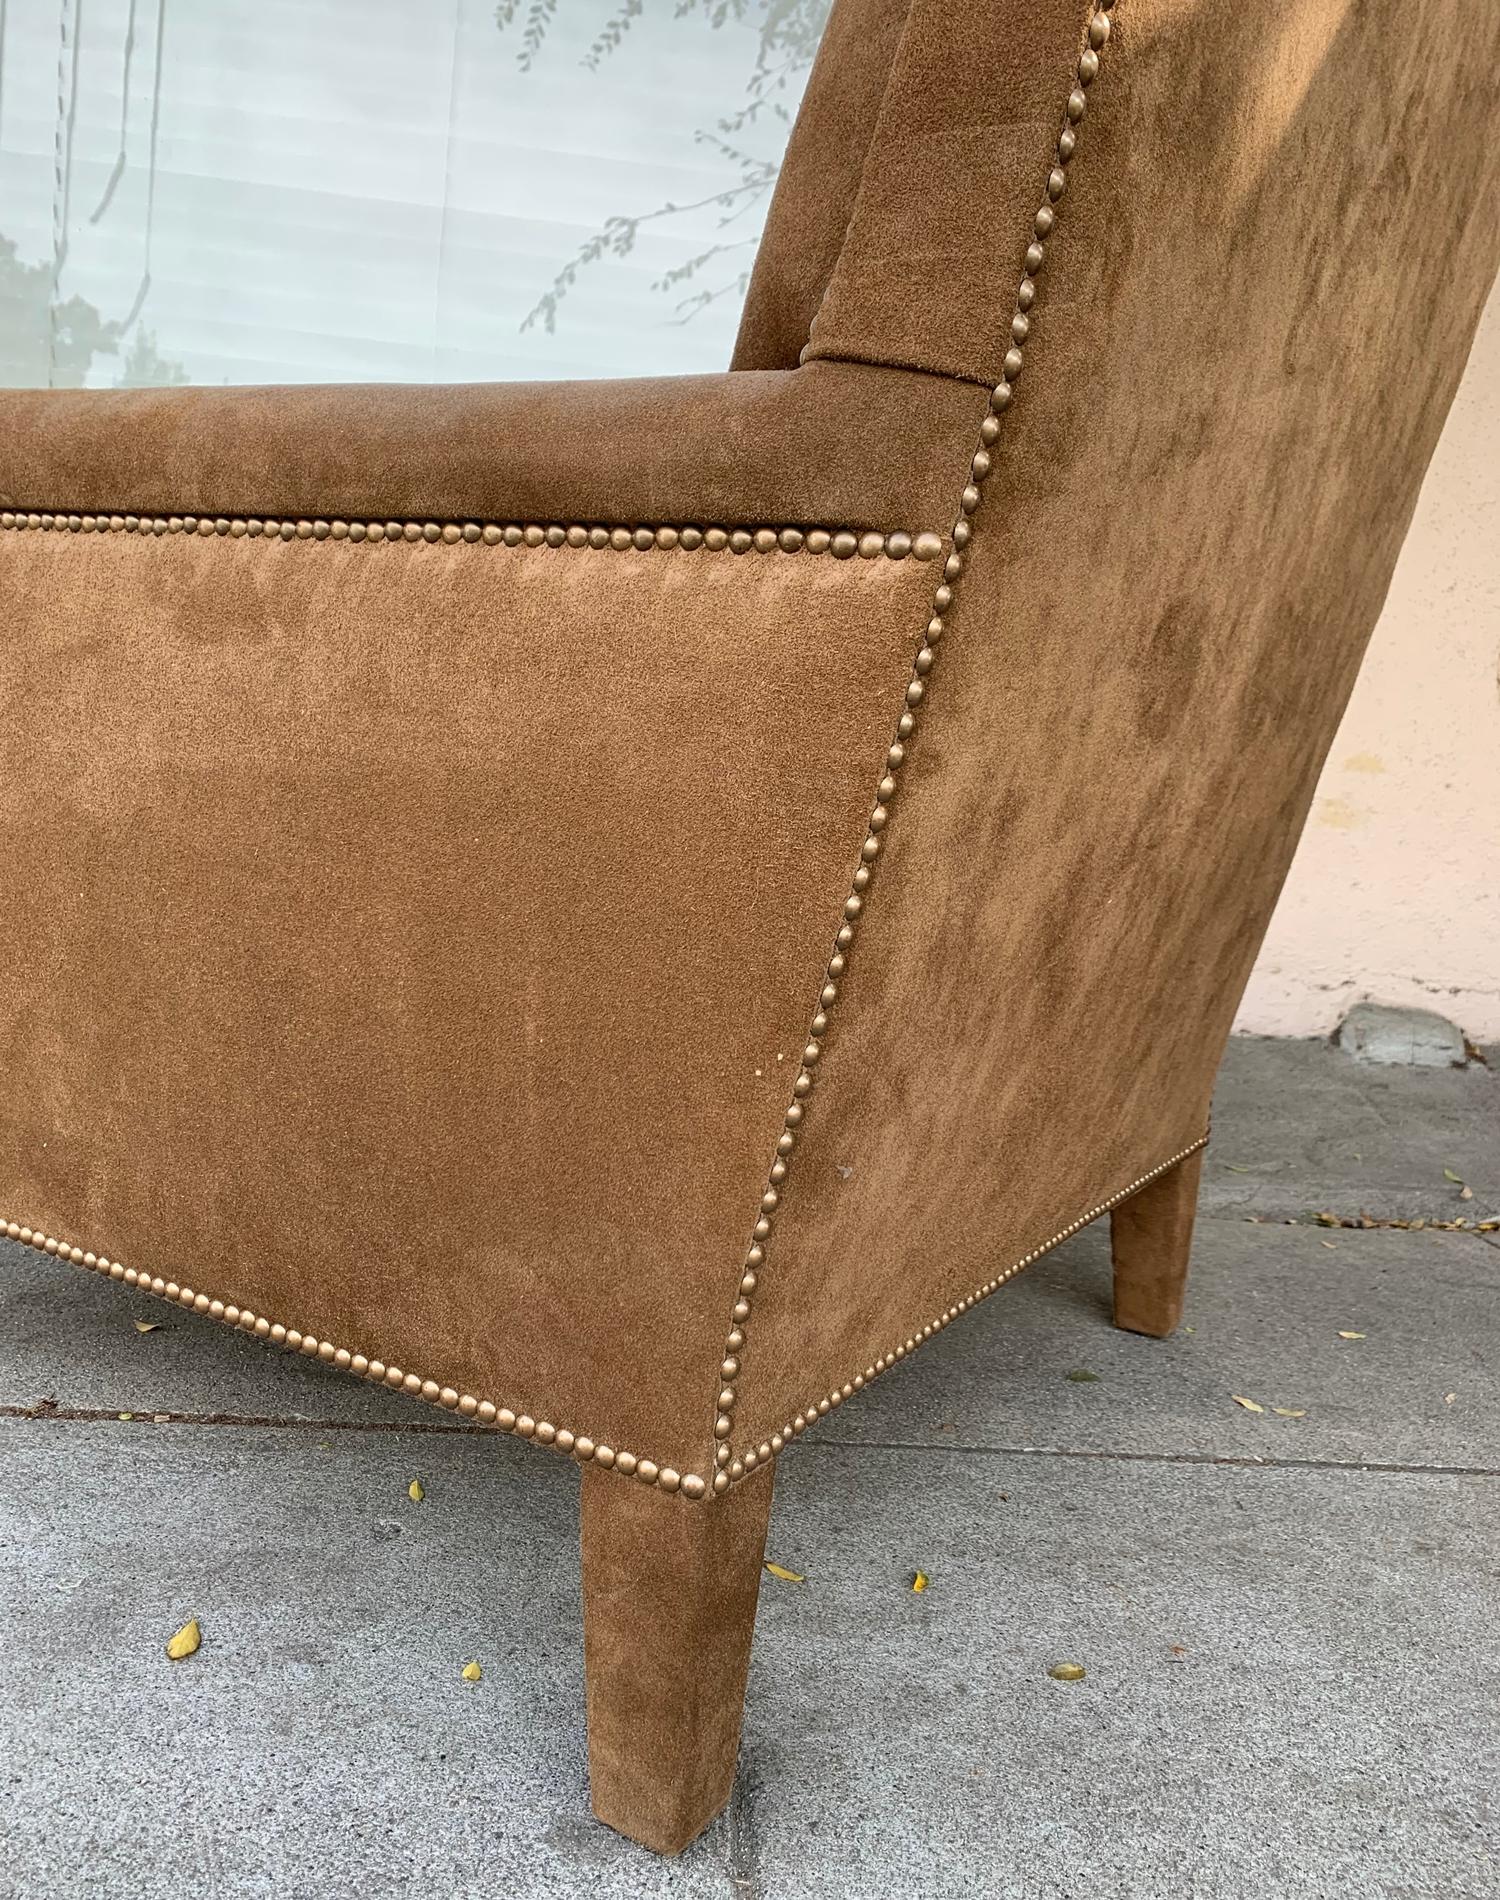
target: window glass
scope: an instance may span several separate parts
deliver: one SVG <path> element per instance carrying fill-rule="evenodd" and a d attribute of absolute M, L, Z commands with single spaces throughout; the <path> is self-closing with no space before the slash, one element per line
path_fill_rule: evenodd
<path fill-rule="evenodd" d="M 46 385 L 366 380 L 449 381 L 684 372 L 725 368 L 770 190 L 827 8 L 820 0 L 0 0 L 0 383 Z"/>

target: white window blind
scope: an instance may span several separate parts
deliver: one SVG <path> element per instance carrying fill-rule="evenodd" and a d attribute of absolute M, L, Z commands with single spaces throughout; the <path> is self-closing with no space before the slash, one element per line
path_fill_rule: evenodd
<path fill-rule="evenodd" d="M 478 380 L 683 372 L 725 368 L 767 200 L 828 0 L 256 0 L 0 0 L 0 383 L 35 385 L 376 380 Z"/>

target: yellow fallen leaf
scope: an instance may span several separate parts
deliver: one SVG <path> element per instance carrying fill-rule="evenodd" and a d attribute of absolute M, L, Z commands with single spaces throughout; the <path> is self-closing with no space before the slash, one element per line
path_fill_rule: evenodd
<path fill-rule="evenodd" d="M 1337 1250 L 1337 1243 L 1325 1239 L 1320 1242 L 1321 1246 L 1329 1250 Z"/>
<path fill-rule="evenodd" d="M 1445 1180 L 1455 1184 L 1462 1184 L 1462 1176 L 1450 1168 L 1444 1167 L 1443 1172 Z"/>
<path fill-rule="evenodd" d="M 195 1618 L 188 1621 L 170 1638 L 165 1647 L 166 1656 L 173 1661 L 186 1659 L 197 1652 L 201 1643 L 201 1630 L 199 1621 Z"/>
<path fill-rule="evenodd" d="M 1340 1331 L 1337 1336 L 1344 1340 L 1361 1340 L 1367 1337 L 1363 1332 L 1349 1331 Z"/>
<path fill-rule="evenodd" d="M 1074 1662 L 1060 1662 L 1051 1666 L 1047 1673 L 1054 1680 L 1065 1682 L 1072 1682 L 1084 1680 L 1086 1672 L 1083 1666 Z"/>
<path fill-rule="evenodd" d="M 468 1682 L 479 1682 L 482 1678 L 482 1669 L 478 1661 L 470 1661 L 464 1665 L 461 1671 L 461 1678 Z"/>
<path fill-rule="evenodd" d="M 160 1328 L 160 1322 L 143 1321 L 138 1319 L 133 1321 L 134 1329 L 141 1334 L 148 1334 Z"/>
<path fill-rule="evenodd" d="M 408 1487 L 408 1495 L 413 1502 L 420 1502 L 424 1500 L 425 1492 L 419 1478 L 413 1478 Z"/>
<path fill-rule="evenodd" d="M 1287 1418 L 1301 1418 L 1307 1415 L 1306 1410 L 1280 1407 L 1273 1407 L 1272 1411 L 1277 1416 Z"/>
<path fill-rule="evenodd" d="M 805 1576 L 790 1570 L 772 1561 L 766 1560 L 764 1565 L 765 1570 L 774 1577 L 782 1581 L 797 1583 L 802 1583 L 806 1581 Z"/>
<path fill-rule="evenodd" d="M 1251 1413 L 1261 1413 L 1265 1408 L 1253 1400 L 1244 1396 L 1231 1394 L 1231 1398 L 1234 1403 Z"/>
<path fill-rule="evenodd" d="M 128 1422 L 133 1420 L 135 1416 L 133 1412 L 121 1412 L 117 1414 L 118 1420 L 122 1422 Z"/>
<path fill-rule="evenodd" d="M 912 1576 L 910 1587 L 914 1593 L 922 1593 L 928 1588 L 930 1580 L 927 1574 L 919 1569 Z"/>

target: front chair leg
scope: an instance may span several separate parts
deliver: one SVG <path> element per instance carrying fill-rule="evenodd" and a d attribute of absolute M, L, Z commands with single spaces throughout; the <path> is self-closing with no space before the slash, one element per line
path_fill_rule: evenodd
<path fill-rule="evenodd" d="M 582 1563 L 591 1796 L 594 1814 L 605 1823 L 660 1853 L 680 1853 L 725 1805 L 733 1785 L 750 1649 L 773 1485 L 769 1463 L 716 1498 L 694 1503 L 588 1465 L 582 1473 Z"/>
<path fill-rule="evenodd" d="M 1181 1317 L 1203 1156 L 1200 1149 L 1154 1179 L 1111 1212 L 1111 1240 L 1114 1274 L 1114 1323 L 1120 1328 L 1158 1338 L 1171 1335 Z"/>

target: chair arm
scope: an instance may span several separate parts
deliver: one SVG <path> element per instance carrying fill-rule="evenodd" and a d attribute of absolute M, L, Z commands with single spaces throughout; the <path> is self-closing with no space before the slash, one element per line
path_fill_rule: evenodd
<path fill-rule="evenodd" d="M 861 365 L 822 363 L 799 370 L 615 381 L 453 386 L 316 386 L 0 392 L 0 505 L 7 509 L 323 518 L 635 524 L 714 523 L 943 530 L 984 405 L 980 391 L 946 379 Z"/>

